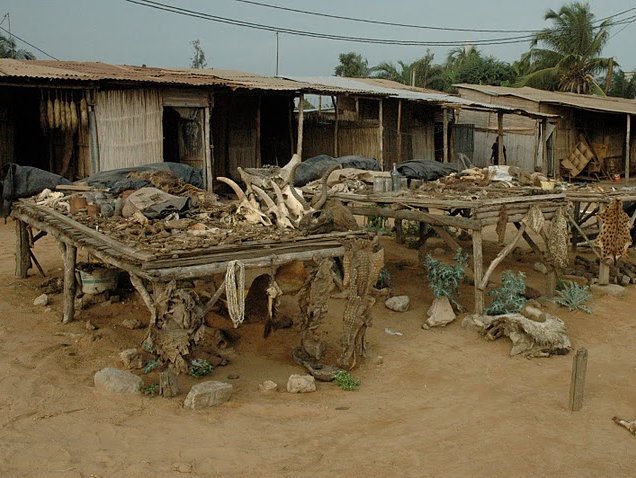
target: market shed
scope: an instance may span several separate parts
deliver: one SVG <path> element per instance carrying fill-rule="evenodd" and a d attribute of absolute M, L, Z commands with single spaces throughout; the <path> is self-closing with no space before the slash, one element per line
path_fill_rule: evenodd
<path fill-rule="evenodd" d="M 71 179 L 82 178 L 99 171 L 164 161 L 185 163 L 203 170 L 206 183 L 211 189 L 213 178 L 220 175 L 235 176 L 237 166 L 257 167 L 267 163 L 286 163 L 298 147 L 297 136 L 299 130 L 293 111 L 296 96 L 317 91 L 312 85 L 236 71 L 215 69 L 175 69 L 106 64 L 97 62 L 51 61 L 30 61 L 2 59 L 0 63 L 0 167 L 10 162 L 37 167 L 60 174 Z M 320 93 L 340 93 L 340 89 L 319 87 Z"/>
<path fill-rule="evenodd" d="M 473 160 L 478 152 L 474 147 L 473 125 L 461 120 L 467 111 L 484 112 L 500 117 L 505 115 L 524 116 L 532 120 L 549 121 L 554 115 L 529 111 L 519 107 L 500 105 L 464 99 L 438 91 L 408 86 L 388 80 L 373 78 L 349 78 L 331 76 L 327 77 L 289 77 L 289 79 L 327 88 L 340 88 L 346 92 L 331 98 L 331 107 L 314 109 L 306 115 L 303 139 L 304 158 L 324 153 L 336 156 L 358 154 L 377 158 L 386 168 L 393 162 L 399 163 L 412 159 L 425 159 L 449 162 L 457 160 L 460 153 Z M 324 102 L 319 98 L 319 106 Z"/>
<path fill-rule="evenodd" d="M 509 156 L 524 164 L 540 164 L 540 159 L 544 154 L 547 158 L 548 172 L 574 177 L 578 176 L 605 177 L 621 173 L 627 180 L 634 170 L 636 146 L 631 137 L 631 116 L 636 114 L 636 100 L 540 90 L 528 87 L 516 88 L 483 85 L 457 84 L 459 95 L 464 99 L 521 108 L 534 112 L 557 115 L 561 118 L 554 124 L 549 124 L 543 129 L 541 124 L 523 117 L 507 117 L 503 125 L 505 141 Z M 496 118 L 490 113 L 469 113 L 463 120 L 475 124 L 475 148 L 483 152 L 488 151 L 494 139 L 496 128 Z M 534 149 L 532 144 L 546 143 L 545 151 Z M 535 141 L 545 135 L 544 141 Z M 562 172 L 558 165 L 564 166 Z"/>

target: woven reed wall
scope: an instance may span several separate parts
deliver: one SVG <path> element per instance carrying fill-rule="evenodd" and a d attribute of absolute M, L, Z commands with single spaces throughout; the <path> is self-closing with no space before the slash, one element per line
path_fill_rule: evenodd
<path fill-rule="evenodd" d="M 147 90 L 111 90 L 97 93 L 95 109 L 99 144 L 99 170 L 107 170 L 163 161 L 163 137 L 161 96 L 157 90 Z"/>
<path fill-rule="evenodd" d="M 380 134 L 377 122 L 343 122 L 338 123 L 338 156 L 355 155 L 380 159 Z M 334 124 L 314 123 L 306 122 L 304 126 L 303 139 L 303 160 L 321 154 L 334 155 Z"/>

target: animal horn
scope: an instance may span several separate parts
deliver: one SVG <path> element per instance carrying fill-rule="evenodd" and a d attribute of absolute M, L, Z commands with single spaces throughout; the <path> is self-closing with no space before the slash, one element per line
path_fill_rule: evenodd
<path fill-rule="evenodd" d="M 312 205 L 316 210 L 320 210 L 324 205 L 327 199 L 328 194 L 328 190 L 327 181 L 331 173 L 337 169 L 341 169 L 341 165 L 337 164 L 330 167 L 323 175 L 321 179 L 322 187 L 321 193 L 317 200 L 312 201 Z"/>
<path fill-rule="evenodd" d="M 229 178 L 218 176 L 217 180 L 228 185 L 234 191 L 237 196 L 239 201 L 243 201 L 244 200 L 246 196 L 244 191 L 240 188 L 236 182 Z"/>
<path fill-rule="evenodd" d="M 262 189 L 257 186 L 252 186 L 252 187 L 259 197 L 264 201 L 268 208 L 272 209 L 270 208 L 276 209 L 276 205 L 270 196 Z"/>

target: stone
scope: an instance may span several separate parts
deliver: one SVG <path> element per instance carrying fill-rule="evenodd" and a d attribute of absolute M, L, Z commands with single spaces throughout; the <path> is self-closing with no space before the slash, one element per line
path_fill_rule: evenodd
<path fill-rule="evenodd" d="M 627 275 L 622 275 L 620 281 L 622 286 L 626 286 L 630 284 L 631 284 L 631 278 Z"/>
<path fill-rule="evenodd" d="M 591 292 L 596 293 L 618 297 L 624 296 L 625 292 L 625 287 L 617 284 L 613 284 L 603 285 L 594 284 L 590 286 Z"/>
<path fill-rule="evenodd" d="M 101 392 L 127 394 L 140 394 L 143 383 L 142 378 L 130 372 L 124 371 L 116 368 L 108 367 L 97 372 L 94 376 L 94 384 L 96 389 Z"/>
<path fill-rule="evenodd" d="M 160 373 L 159 391 L 160 395 L 166 398 L 173 397 L 179 393 L 179 389 L 176 370 L 170 365 L 166 370 Z"/>
<path fill-rule="evenodd" d="M 267 380 L 262 383 L 258 385 L 259 390 L 266 393 L 269 392 L 273 392 L 277 390 L 278 386 L 278 384 L 270 380 Z"/>
<path fill-rule="evenodd" d="M 227 375 L 227 378 L 230 380 L 236 380 L 240 378 L 240 375 L 235 373 L 231 373 Z"/>
<path fill-rule="evenodd" d="M 124 319 L 126 320 L 122 321 L 122 326 L 132 330 L 139 329 L 143 327 L 143 325 L 139 320 L 135 319 Z"/>
<path fill-rule="evenodd" d="M 427 312 L 428 318 L 421 327 L 425 329 L 438 326 L 445 326 L 455 320 L 456 316 L 448 297 L 444 296 L 443 297 L 435 298 L 431 306 Z"/>
<path fill-rule="evenodd" d="M 404 312 L 408 310 L 410 305 L 410 298 L 405 295 L 400 296 L 396 296 L 389 298 L 385 302 L 385 306 L 389 309 L 396 312 Z"/>
<path fill-rule="evenodd" d="M 143 358 L 140 353 L 136 348 L 131 348 L 120 352 L 119 356 L 120 360 L 124 366 L 128 369 L 140 369 L 144 367 L 144 363 Z"/>
<path fill-rule="evenodd" d="M 219 405 L 229 400 L 233 391 L 233 386 L 227 383 L 218 381 L 208 381 L 193 385 L 184 402 L 184 407 L 196 410 Z"/>
<path fill-rule="evenodd" d="M 87 320 L 85 324 L 85 326 L 86 330 L 91 331 L 93 331 L 97 329 L 97 325 L 96 327 L 90 320 Z"/>
<path fill-rule="evenodd" d="M 382 365 L 384 362 L 383 356 L 379 355 L 375 358 L 375 360 L 374 361 L 376 365 Z"/>
<path fill-rule="evenodd" d="M 43 307 L 48 305 L 48 298 L 47 294 L 42 294 L 33 300 L 33 305 L 37 306 L 41 306 Z"/>
<path fill-rule="evenodd" d="M 301 393 L 316 392 L 316 386 L 314 377 L 310 375 L 305 375 L 291 374 L 288 380 L 287 387 L 287 391 L 290 393 Z"/>
<path fill-rule="evenodd" d="M 535 263 L 533 267 L 535 271 L 539 272 L 543 274 L 547 274 L 548 272 L 548 270 L 545 264 L 538 262 L 536 263 Z"/>

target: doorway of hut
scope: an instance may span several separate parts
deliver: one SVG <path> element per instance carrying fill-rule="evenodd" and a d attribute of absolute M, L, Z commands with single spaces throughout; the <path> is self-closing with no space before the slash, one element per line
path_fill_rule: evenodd
<path fill-rule="evenodd" d="M 40 98 L 39 89 L 23 88 L 7 88 L 0 91 L 0 168 L 10 163 L 15 163 L 25 166 L 32 166 L 49 171 L 58 172 L 54 166 L 50 153 L 49 142 L 41 126 L 40 117 Z"/>
<path fill-rule="evenodd" d="M 164 106 L 162 119 L 163 127 L 163 161 L 169 162 L 183 163 L 198 169 L 205 171 L 204 126 L 204 108 L 198 107 L 176 107 Z"/>

